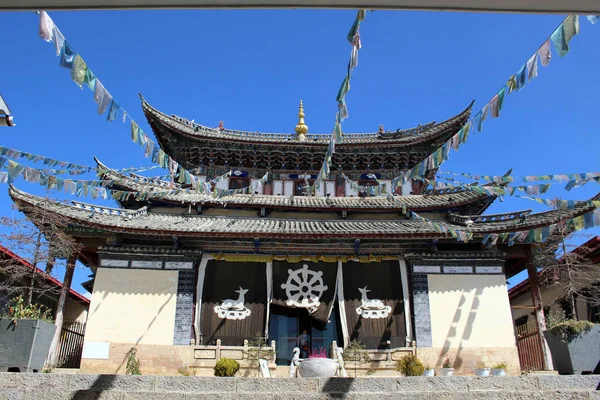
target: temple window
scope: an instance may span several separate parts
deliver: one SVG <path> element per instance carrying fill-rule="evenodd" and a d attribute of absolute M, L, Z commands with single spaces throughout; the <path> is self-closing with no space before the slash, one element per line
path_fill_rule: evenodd
<path fill-rule="evenodd" d="M 229 189 L 240 189 L 245 188 L 250 186 L 251 180 L 248 178 L 244 178 L 230 177 L 229 182 Z"/>

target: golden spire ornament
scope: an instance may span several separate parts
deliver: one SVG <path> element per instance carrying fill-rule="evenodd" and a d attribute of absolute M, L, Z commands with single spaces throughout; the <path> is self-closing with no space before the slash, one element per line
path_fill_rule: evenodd
<path fill-rule="evenodd" d="M 299 110 L 298 115 L 299 119 L 298 123 L 295 128 L 295 131 L 297 135 L 298 140 L 302 141 L 306 140 L 306 134 L 308 131 L 308 127 L 305 123 L 304 118 L 305 117 L 302 100 L 300 100 Z"/>

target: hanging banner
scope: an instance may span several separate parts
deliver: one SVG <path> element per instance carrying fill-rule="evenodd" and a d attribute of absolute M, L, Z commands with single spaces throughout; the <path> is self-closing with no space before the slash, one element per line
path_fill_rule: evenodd
<path fill-rule="evenodd" d="M 273 299 L 272 304 L 287 307 L 305 309 L 316 322 L 324 326 L 328 323 L 335 297 L 337 273 L 337 264 L 324 262 L 299 262 L 273 261 Z"/>
<path fill-rule="evenodd" d="M 385 261 L 366 265 L 354 262 L 343 263 L 343 280 L 344 302 L 349 336 L 351 340 L 358 340 L 371 349 L 383 349 L 403 347 L 406 345 L 406 321 L 404 313 L 403 297 L 399 265 L 397 261 Z M 392 344 L 387 344 L 388 339 Z"/>
<path fill-rule="evenodd" d="M 201 323 L 204 345 L 215 345 L 217 339 L 221 339 L 222 346 L 242 346 L 245 340 L 254 341 L 258 333 L 264 332 L 265 311 L 267 302 L 266 291 L 266 272 L 265 263 L 257 262 L 234 262 L 209 260 L 206 269 L 202 297 Z"/>

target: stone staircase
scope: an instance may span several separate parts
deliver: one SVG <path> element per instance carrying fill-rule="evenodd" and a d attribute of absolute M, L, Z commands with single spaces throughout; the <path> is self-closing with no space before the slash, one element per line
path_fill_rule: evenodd
<path fill-rule="evenodd" d="M 377 400 L 399 399 L 432 400 L 478 399 L 493 400 L 536 400 L 549 399 L 600 400 L 600 375 L 574 376 L 560 376 L 544 375 L 505 377 L 436 377 L 356 378 L 306 379 L 266 378 L 227 378 L 203 377 L 53 374 L 0 373 L 0 400 L 181 400 L 299 400 L 354 399 Z"/>

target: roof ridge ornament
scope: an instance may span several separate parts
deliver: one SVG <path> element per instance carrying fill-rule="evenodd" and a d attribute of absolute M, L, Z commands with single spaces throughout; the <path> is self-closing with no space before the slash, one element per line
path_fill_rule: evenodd
<path fill-rule="evenodd" d="M 302 100 L 300 100 L 299 109 L 298 115 L 299 119 L 298 123 L 295 128 L 295 131 L 297 135 L 297 140 L 302 141 L 306 140 L 306 135 L 308 132 L 308 127 L 305 123 L 304 118 L 305 117 Z"/>

